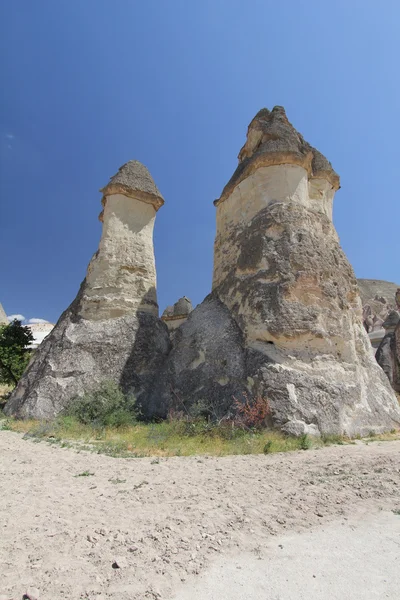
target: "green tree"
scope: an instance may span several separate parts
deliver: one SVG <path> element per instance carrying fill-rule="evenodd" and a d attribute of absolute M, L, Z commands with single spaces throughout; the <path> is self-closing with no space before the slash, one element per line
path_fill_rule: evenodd
<path fill-rule="evenodd" d="M 0 325 L 0 382 L 12 385 L 16 385 L 23 373 L 29 361 L 31 355 L 31 351 L 29 344 L 34 340 L 31 330 L 27 326 L 22 326 L 20 321 L 16 320 L 7 325 Z"/>

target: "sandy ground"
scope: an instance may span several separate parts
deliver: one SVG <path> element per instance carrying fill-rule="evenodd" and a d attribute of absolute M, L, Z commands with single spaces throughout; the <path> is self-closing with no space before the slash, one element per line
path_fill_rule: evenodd
<path fill-rule="evenodd" d="M 19 600 L 30 586 L 40 590 L 40 600 L 81 599 L 143 600 L 149 598 L 185 600 L 263 599 L 267 600 L 334 599 L 335 595 L 326 591 L 342 572 L 344 578 L 353 573 L 354 593 L 341 594 L 340 598 L 393 598 L 393 581 L 398 592 L 399 516 L 392 511 L 400 510 L 400 442 L 376 442 L 294 453 L 216 458 L 119 459 L 61 448 L 28 440 L 13 432 L 0 431 L 0 598 Z M 334 563 L 341 556 L 343 568 L 329 566 L 331 552 Z M 256 596 L 257 581 L 265 592 Z M 363 563 L 365 578 L 359 573 Z M 299 595 L 308 589 L 308 595 Z"/>
<path fill-rule="evenodd" d="M 175 596 L 175 600 L 220 600 L 226 598 L 230 600 L 331 600 L 357 599 L 366 600 L 388 599 L 397 600 L 400 594 L 400 516 L 384 511 L 361 519 L 350 518 L 346 523 L 335 521 L 327 526 L 321 526 L 305 533 L 288 534 L 276 537 L 256 553 L 236 553 L 229 557 L 221 557 L 206 571 L 188 584 Z"/>

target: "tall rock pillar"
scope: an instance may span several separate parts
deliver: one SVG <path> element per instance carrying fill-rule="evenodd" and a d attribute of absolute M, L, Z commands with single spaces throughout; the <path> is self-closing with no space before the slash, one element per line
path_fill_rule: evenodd
<path fill-rule="evenodd" d="M 282 106 L 272 110 L 262 109 L 250 123 L 246 142 L 239 154 L 239 165 L 217 201 L 217 229 L 214 254 L 213 292 L 228 309 L 244 335 L 247 351 L 246 367 L 248 384 L 252 390 L 269 398 L 275 423 L 292 433 L 311 431 L 330 433 L 364 434 L 372 430 L 379 431 L 398 426 L 400 422 L 400 411 L 393 393 L 381 369 L 377 368 L 361 318 L 361 302 L 354 273 L 340 246 L 338 237 L 332 222 L 332 205 L 335 192 L 339 187 L 339 178 L 326 158 L 306 141 L 289 122 Z"/>
<path fill-rule="evenodd" d="M 153 241 L 153 233 L 156 211 L 165 203 L 146 167 L 137 161 L 130 161 L 121 167 L 118 172 L 103 189 L 103 210 L 100 215 L 103 227 L 99 248 L 89 265 L 86 278 L 86 286 L 82 297 L 81 314 L 85 319 L 108 319 L 143 311 L 158 317 L 158 308 L 156 292 L 156 274 Z"/>
<path fill-rule="evenodd" d="M 137 161 L 130 161 L 124 165 L 103 189 L 103 210 L 100 216 L 103 226 L 99 247 L 89 265 L 86 277 L 75 300 L 63 314 L 50 334 L 40 346 L 6 406 L 6 413 L 25 417 L 52 418 L 65 408 L 73 397 L 97 386 L 103 380 L 113 380 L 126 391 L 131 391 L 144 402 L 150 385 L 170 346 L 167 328 L 158 317 L 158 308 L 156 292 L 156 275 L 153 244 L 153 231 L 156 213 L 164 201 L 146 167 Z"/>

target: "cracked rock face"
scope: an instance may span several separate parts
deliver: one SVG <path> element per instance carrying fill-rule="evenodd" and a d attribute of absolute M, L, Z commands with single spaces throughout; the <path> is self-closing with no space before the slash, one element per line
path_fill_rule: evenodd
<path fill-rule="evenodd" d="M 152 238 L 156 211 L 164 202 L 147 169 L 135 160 L 124 165 L 103 190 L 103 231 L 100 245 L 89 266 L 87 276 L 77 296 L 36 353 L 5 408 L 7 413 L 25 417 L 52 418 L 68 405 L 71 398 L 98 385 L 103 379 L 111 379 L 136 395 L 146 417 L 165 417 L 169 411 L 183 412 L 199 406 L 218 419 L 231 413 L 234 399 L 261 396 L 269 400 L 274 425 L 293 435 L 347 434 L 351 436 L 389 430 L 400 425 L 400 409 L 385 373 L 376 362 L 362 319 L 362 307 L 356 278 L 340 244 L 332 220 L 332 203 L 340 180 L 328 160 L 299 134 L 289 122 L 282 107 L 261 110 L 249 125 L 247 140 L 239 155 L 239 165 L 217 201 L 217 222 L 212 293 L 194 310 L 185 296 L 164 312 L 163 321 L 158 317 L 154 255 Z M 398 325 L 388 349 L 400 357 L 400 329 Z"/>
<path fill-rule="evenodd" d="M 400 424 L 400 411 L 392 390 L 374 359 L 368 337 L 362 323 L 361 302 L 354 273 L 340 246 L 332 220 L 332 202 L 340 181 L 329 162 L 294 130 L 281 107 L 272 111 L 262 110 L 251 122 L 246 143 L 239 155 L 239 166 L 217 202 L 217 228 L 214 257 L 213 292 L 228 309 L 243 333 L 245 346 L 258 356 L 254 365 L 247 361 L 246 375 L 252 383 L 249 390 L 270 398 L 275 424 L 288 430 L 292 421 L 316 426 L 321 433 L 361 434 L 390 429 Z"/>
<path fill-rule="evenodd" d="M 184 413 L 196 404 L 217 419 L 223 417 L 231 406 L 233 396 L 241 397 L 244 388 L 246 353 L 243 335 L 227 308 L 214 294 L 210 294 L 205 300 L 190 313 L 187 319 L 176 331 L 173 338 L 173 347 L 158 377 L 147 406 L 150 415 L 166 416 L 170 410 Z"/>
<path fill-rule="evenodd" d="M 167 328 L 158 318 L 158 308 L 156 292 L 156 276 L 153 245 L 153 230 L 156 212 L 163 200 L 146 168 L 135 160 L 122 167 L 103 190 L 102 235 L 99 248 L 89 265 L 86 277 L 75 300 L 63 314 L 50 334 L 38 348 L 6 407 L 6 413 L 25 417 L 52 418 L 65 408 L 73 397 L 96 386 L 103 380 L 114 380 L 126 391 L 134 391 L 140 401 L 145 398 L 156 372 L 169 352 L 170 344 Z"/>

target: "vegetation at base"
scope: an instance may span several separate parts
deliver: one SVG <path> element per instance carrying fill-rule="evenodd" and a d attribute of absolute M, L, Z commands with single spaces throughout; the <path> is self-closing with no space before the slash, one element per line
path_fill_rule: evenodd
<path fill-rule="evenodd" d="M 21 377 L 29 361 L 31 355 L 30 344 L 34 340 L 31 330 L 27 326 L 22 326 L 20 321 L 15 320 L 7 325 L 0 325 L 0 383 L 15 386 Z"/>
<path fill-rule="evenodd" d="M 321 448 L 328 445 L 354 443 L 350 439 L 337 436 L 325 436 L 321 438 L 306 437 L 294 438 L 277 431 L 266 429 L 255 431 L 246 431 L 221 424 L 212 426 L 204 420 L 197 420 L 193 423 L 183 420 L 154 423 L 137 423 L 133 425 L 116 427 L 110 426 L 105 427 L 82 424 L 75 417 L 63 416 L 52 422 L 7 419 L 1 423 L 2 428 L 26 434 L 26 437 L 35 441 L 45 441 L 65 447 L 89 451 L 116 457 L 159 457 L 207 455 L 212 456 L 263 454 L 301 450 Z M 366 438 L 365 442 L 371 441 L 400 439 L 400 432 L 393 431 L 389 434 Z"/>
<path fill-rule="evenodd" d="M 134 397 L 124 395 L 117 385 L 105 380 L 94 390 L 74 399 L 67 410 L 52 422 L 8 419 L 0 420 L 0 429 L 6 429 L 22 433 L 34 441 L 44 441 L 66 447 L 101 453 L 117 457 L 156 457 L 153 462 L 157 462 L 159 456 L 217 456 L 272 453 L 321 448 L 326 445 L 352 443 L 350 439 L 337 435 L 326 435 L 319 438 L 304 435 L 297 438 L 289 436 L 268 427 L 270 409 L 268 400 L 261 397 L 249 398 L 245 393 L 241 400 L 234 399 L 232 411 L 217 419 L 215 408 L 204 403 L 193 404 L 189 409 L 176 395 L 177 403 L 171 409 L 167 420 L 155 423 L 139 422 L 140 414 Z M 400 432 L 394 430 L 389 434 L 378 436 L 371 434 L 365 441 L 400 439 Z M 84 472 L 76 476 L 88 476 L 93 474 Z"/>
<path fill-rule="evenodd" d="M 119 427 L 132 425 L 137 422 L 139 414 L 136 404 L 136 398 L 132 395 L 125 395 L 114 381 L 103 381 L 97 389 L 86 393 L 82 396 L 75 397 L 70 404 L 64 414 L 68 417 L 73 417 L 80 423 L 97 427 Z"/>

